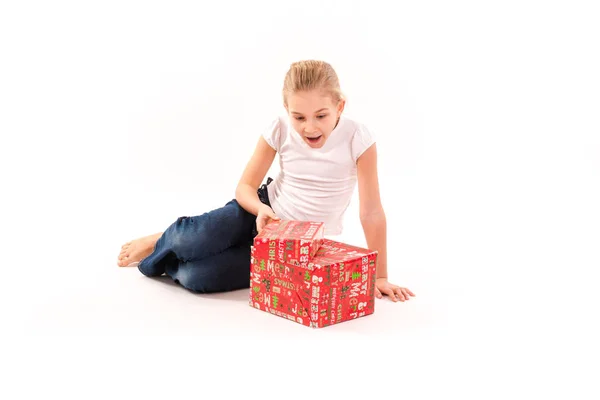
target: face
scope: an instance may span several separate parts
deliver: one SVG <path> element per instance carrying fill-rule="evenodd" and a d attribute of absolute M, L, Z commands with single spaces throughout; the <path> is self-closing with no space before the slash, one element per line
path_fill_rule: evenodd
<path fill-rule="evenodd" d="M 293 128 L 300 134 L 305 142 L 312 148 L 321 148 L 325 143 L 336 126 L 338 120 L 344 108 L 344 100 L 335 105 L 331 96 L 319 91 L 310 91 L 296 92 L 288 96 L 286 109 L 291 119 Z"/>

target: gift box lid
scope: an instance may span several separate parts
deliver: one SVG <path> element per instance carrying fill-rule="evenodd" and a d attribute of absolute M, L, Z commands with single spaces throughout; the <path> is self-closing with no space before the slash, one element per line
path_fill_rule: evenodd
<path fill-rule="evenodd" d="M 320 222 L 279 220 L 281 221 L 273 221 L 266 225 L 254 239 L 252 250 L 253 255 L 259 256 L 268 260 L 299 265 L 306 267 L 318 250 L 323 239 L 324 231 L 324 223 Z"/>
<path fill-rule="evenodd" d="M 264 227 L 260 233 L 255 238 L 255 243 L 258 241 L 282 239 L 287 240 L 293 240 L 314 241 L 323 238 L 324 230 L 324 223 L 320 222 L 288 220 L 279 220 L 277 221 L 272 221 L 266 225 Z"/>
<path fill-rule="evenodd" d="M 315 267 L 329 265 L 337 263 L 348 262 L 360 258 L 378 254 L 377 251 L 347 244 L 329 239 L 323 239 L 319 248 L 311 262 Z"/>

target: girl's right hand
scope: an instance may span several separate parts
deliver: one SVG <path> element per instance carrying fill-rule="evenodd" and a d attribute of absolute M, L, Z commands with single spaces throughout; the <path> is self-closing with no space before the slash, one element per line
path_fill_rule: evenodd
<path fill-rule="evenodd" d="M 272 209 L 267 204 L 262 204 L 258 211 L 256 222 L 257 230 L 259 234 L 266 224 L 274 220 L 280 220 L 280 218 L 276 216 Z"/>

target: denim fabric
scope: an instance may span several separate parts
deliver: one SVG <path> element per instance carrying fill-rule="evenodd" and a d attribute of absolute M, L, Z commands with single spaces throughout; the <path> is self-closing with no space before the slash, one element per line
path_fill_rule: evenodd
<path fill-rule="evenodd" d="M 184 287 L 192 291 L 205 293 L 230 291 L 249 287 L 250 273 L 250 251 L 253 239 L 256 235 L 256 216 L 246 211 L 233 199 L 220 208 L 192 217 L 181 217 L 168 227 L 157 242 L 153 252 L 138 264 L 138 268 L 142 274 L 151 277 L 166 274 Z M 267 186 L 273 180 L 269 178 L 258 190 L 258 196 L 262 203 L 269 205 Z"/>

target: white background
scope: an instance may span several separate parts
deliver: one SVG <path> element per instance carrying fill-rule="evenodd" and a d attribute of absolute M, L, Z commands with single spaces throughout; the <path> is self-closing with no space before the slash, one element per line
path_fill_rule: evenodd
<path fill-rule="evenodd" d="M 160 2 L 46 2 L 6 1 L 0 7 L 0 114 L 2 185 L 2 296 L 8 389 L 38 397 L 55 393 L 70 398 L 202 396 L 215 384 L 220 392 L 244 396 L 271 396 L 284 386 L 287 396 L 316 396 L 318 381 L 338 395 L 349 389 L 370 396 L 397 398 L 491 397 L 534 398 L 551 393 L 580 399 L 598 397 L 598 276 L 600 240 L 600 15 L 591 1 L 413 2 L 344 1 Z M 418 296 L 402 305 L 380 300 L 373 316 L 317 332 L 249 309 L 244 291 L 215 297 L 194 295 L 163 280 L 145 279 L 137 270 L 116 268 L 116 257 L 123 242 L 164 229 L 179 216 L 200 214 L 233 199 L 236 184 L 262 130 L 283 110 L 280 88 L 290 63 L 309 58 L 326 60 L 335 67 L 348 100 L 346 114 L 366 124 L 377 134 L 381 190 L 388 219 L 389 280 L 412 289 Z M 347 214 L 343 240 L 363 246 L 356 197 Z"/>

